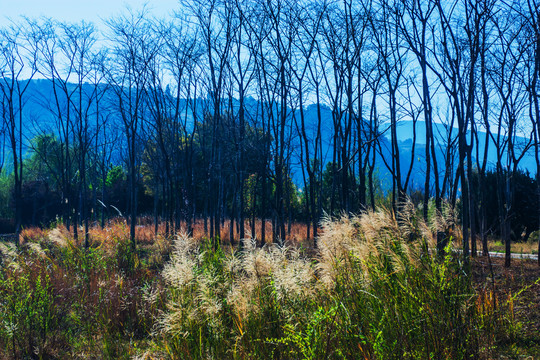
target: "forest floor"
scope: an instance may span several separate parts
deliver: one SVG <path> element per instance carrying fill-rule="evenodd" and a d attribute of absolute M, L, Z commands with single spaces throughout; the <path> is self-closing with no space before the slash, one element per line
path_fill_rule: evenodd
<path fill-rule="evenodd" d="M 478 257 L 472 260 L 472 267 L 473 281 L 478 290 L 492 286 L 500 299 L 507 299 L 514 308 L 514 323 L 510 325 L 512 329 L 511 338 L 501 344 L 500 351 L 500 359 L 540 359 L 540 268 L 535 260 L 523 259 L 513 259 L 511 268 L 504 267 L 504 258 L 496 258 Z"/>

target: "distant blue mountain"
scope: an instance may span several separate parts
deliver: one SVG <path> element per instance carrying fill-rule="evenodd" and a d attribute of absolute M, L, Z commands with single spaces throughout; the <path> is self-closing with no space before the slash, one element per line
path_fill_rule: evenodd
<path fill-rule="evenodd" d="M 58 133 L 55 99 L 52 82 L 48 80 L 32 80 L 25 96 L 24 115 L 26 138 L 30 139 L 41 133 Z M 414 159 L 411 160 L 413 131 L 413 121 L 403 121 L 398 124 L 398 137 L 403 179 L 411 162 L 414 161 L 410 182 L 410 188 L 417 189 L 423 189 L 426 163 L 425 158 L 425 124 L 419 120 L 416 124 L 416 143 Z M 321 104 L 321 118 L 323 166 L 332 160 L 333 132 L 333 123 L 331 109 Z M 376 158 L 378 179 L 386 189 L 391 186 L 391 174 L 382 161 L 383 156 L 389 163 L 391 158 L 391 151 L 389 140 L 390 134 L 387 130 L 380 140 L 381 146 L 381 152 Z M 437 144 L 437 158 L 439 165 L 440 177 L 444 176 L 444 150 L 446 143 L 447 132 L 450 130 L 457 135 L 457 128 L 448 129 L 445 125 L 437 123 L 434 127 L 434 133 Z M 303 186 L 303 181 L 300 163 L 300 139 L 292 135 L 291 140 L 292 151 L 290 163 L 293 180 L 298 186 Z M 313 104 L 305 107 L 305 116 L 306 130 L 309 137 L 315 138 L 318 120 L 317 113 L 317 106 Z M 519 167 L 532 173 L 536 172 L 534 149 L 530 148 L 521 161 Z M 114 107 L 109 106 L 101 110 L 103 115 L 113 122 L 112 128 L 121 129 L 122 124 L 119 118 L 114 113 Z M 247 98 L 245 102 L 248 117 L 257 116 L 257 110 L 260 104 L 254 98 Z M 206 100 L 198 99 L 199 105 L 197 113 L 193 114 L 188 111 L 188 127 L 192 126 L 194 115 L 199 119 L 203 118 L 203 105 Z M 497 153 L 493 141 L 489 140 L 488 165 L 493 168 L 497 158 Z M 104 98 L 104 103 L 114 101 L 114 95 L 110 89 Z M 480 132 L 479 137 L 481 150 L 485 145 L 485 133 Z M 527 143 L 527 139 L 519 138 L 517 142 L 518 147 Z M 91 85 L 85 85 L 82 91 L 90 93 L 93 89 Z M 388 125 L 381 124 L 379 131 L 383 131 Z M 61 99 L 61 106 L 66 106 L 66 99 Z M 295 116 L 299 122 L 300 113 L 296 110 Z M 91 120 L 91 126 L 95 126 L 95 120 Z M 234 106 L 238 106 L 238 102 L 234 101 Z M 180 100 L 184 105 L 186 100 Z"/>
<path fill-rule="evenodd" d="M 534 147 L 530 147 L 526 152 L 525 147 L 530 143 L 530 140 L 524 137 L 516 137 L 515 142 L 516 151 L 519 153 L 525 151 L 525 154 L 517 166 L 523 170 L 528 171 L 533 174 L 536 173 L 536 165 Z M 458 128 L 449 129 L 446 125 L 435 122 L 433 132 L 438 144 L 446 144 L 447 133 L 451 130 L 454 137 L 458 134 Z M 402 143 L 406 141 L 410 141 L 413 137 L 413 121 L 401 121 L 398 126 L 398 140 Z M 494 168 L 497 160 L 497 151 L 494 140 L 490 137 L 488 141 L 488 153 L 487 158 L 488 168 Z M 418 121 L 416 125 L 417 141 L 417 145 L 425 145 L 425 122 Z M 478 146 L 480 162 L 482 161 L 483 153 L 486 143 L 486 133 L 479 130 L 478 135 L 479 144 Z M 476 148 L 473 148 L 473 162 L 476 162 Z M 470 144 L 471 133 L 469 131 L 466 138 Z M 508 154 L 504 151 L 503 158 Z M 423 153 L 423 147 L 419 147 Z M 504 166 L 506 160 L 502 162 Z"/>

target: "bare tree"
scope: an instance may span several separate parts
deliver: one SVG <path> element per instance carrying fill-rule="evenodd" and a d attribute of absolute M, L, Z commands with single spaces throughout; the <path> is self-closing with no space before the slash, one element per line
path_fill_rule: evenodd
<path fill-rule="evenodd" d="M 171 80 L 168 84 L 171 93 L 167 95 L 168 105 L 171 121 L 169 131 L 173 134 L 172 143 L 169 147 L 173 164 L 172 169 L 172 179 L 177 192 L 176 196 L 182 198 L 181 187 L 187 194 L 188 208 L 186 212 L 188 232 L 191 233 L 193 220 L 196 211 L 195 206 L 196 188 L 194 181 L 193 140 L 197 127 L 196 95 L 198 82 L 197 66 L 203 54 L 203 47 L 199 42 L 197 30 L 190 29 L 185 18 L 178 14 L 176 19 L 168 24 L 162 24 L 159 31 L 164 41 L 164 46 L 161 53 L 162 60 Z M 181 202 L 179 198 L 175 203 L 177 219 L 180 213 Z"/>
<path fill-rule="evenodd" d="M 23 152 L 24 144 L 23 129 L 23 113 L 25 101 L 24 96 L 32 79 L 37 71 L 37 49 L 39 38 L 32 30 L 32 26 L 14 25 L 0 31 L 0 89 L 3 99 L 3 125 L 8 136 L 13 166 L 14 180 L 15 224 L 15 231 L 18 236 L 20 234 L 22 221 L 22 194 L 23 172 Z M 30 25 L 28 20 L 25 25 Z"/>
<path fill-rule="evenodd" d="M 117 106 L 116 110 L 124 126 L 124 132 L 128 155 L 129 193 L 130 235 L 132 248 L 136 248 L 135 231 L 137 212 L 137 185 L 139 173 L 140 155 L 139 136 L 145 118 L 144 103 L 149 80 L 148 69 L 151 62 L 157 56 L 158 48 L 155 39 L 156 34 L 147 30 L 151 27 L 146 17 L 146 12 L 144 9 L 138 13 L 130 12 L 126 15 L 111 19 L 107 23 L 111 32 L 111 41 L 113 41 L 113 60 L 109 66 L 108 80 L 117 98 Z"/>
<path fill-rule="evenodd" d="M 72 149 L 74 140 L 73 129 L 73 121 L 70 103 L 76 89 L 70 86 L 69 80 L 72 76 L 73 67 L 68 65 L 73 63 L 73 59 L 68 58 L 61 52 L 56 23 L 48 18 L 34 25 L 39 32 L 42 40 L 39 59 L 40 63 L 39 73 L 51 82 L 53 98 L 43 96 L 42 102 L 44 106 L 51 114 L 55 120 L 55 131 L 58 135 L 62 150 L 60 156 L 62 167 L 61 177 L 64 219 L 66 226 L 70 231 L 72 220 L 75 224 L 73 229 L 75 239 L 78 235 L 78 229 L 74 216 L 74 209 L 76 205 L 76 195 L 73 191 L 72 180 L 75 174 L 73 169 L 74 157 Z"/>
<path fill-rule="evenodd" d="M 236 0 L 236 13 L 234 25 L 236 28 L 234 32 L 232 58 L 229 71 L 236 84 L 238 100 L 238 114 L 237 112 L 239 132 L 235 145 L 237 152 L 236 162 L 237 186 L 235 200 L 238 204 L 239 239 L 245 238 L 245 195 L 244 186 L 247 178 L 245 158 L 246 148 L 246 129 L 247 123 L 246 106 L 245 102 L 250 86 L 255 78 L 253 69 L 254 63 L 254 53 L 249 50 L 249 40 L 248 40 L 250 28 L 248 24 L 249 15 L 245 13 L 251 11 L 249 7 L 249 2 Z"/>
<path fill-rule="evenodd" d="M 528 80 L 529 80 L 527 88 L 529 95 L 529 114 L 532 124 L 534 145 L 534 149 L 536 165 L 536 177 L 538 189 L 538 200 L 540 203 L 540 92 L 539 88 L 540 68 L 540 4 L 535 0 L 528 0 L 525 15 L 526 22 L 528 26 L 528 33 L 531 39 L 529 51 L 528 51 L 530 63 Z M 538 252 L 540 255 L 540 232 L 538 235 Z M 537 263 L 540 267 L 540 256 Z"/>
<path fill-rule="evenodd" d="M 520 40 L 523 27 L 515 12 L 510 12 L 510 17 L 508 14 L 495 16 L 493 20 L 498 32 L 496 42 L 491 53 L 492 65 L 489 74 L 497 95 L 498 104 L 496 104 L 497 113 L 497 132 L 491 136 L 497 151 L 497 168 L 499 207 L 499 215 L 501 227 L 501 235 L 505 244 L 505 266 L 509 267 L 511 263 L 511 215 L 513 211 L 514 183 L 513 179 L 517 171 L 519 163 L 527 151 L 529 144 L 520 144 L 519 137 L 519 126 L 518 122 L 521 118 L 526 98 L 522 82 L 518 80 L 522 77 L 524 52 L 521 47 Z"/>
<path fill-rule="evenodd" d="M 74 234 L 77 235 L 78 220 L 84 223 L 85 231 L 84 242 L 86 249 L 89 245 L 89 222 L 87 198 L 88 188 L 87 159 L 93 140 L 90 131 L 90 119 L 91 113 L 94 109 L 93 104 L 98 93 L 98 84 L 88 86 L 84 85 L 91 81 L 93 69 L 92 64 L 92 53 L 96 40 L 94 25 L 84 22 L 77 24 L 69 24 L 63 23 L 59 24 L 61 31 L 59 42 L 61 51 L 68 61 L 65 65 L 70 69 L 64 83 L 68 100 L 67 107 L 73 108 L 74 116 L 72 127 L 74 134 L 77 162 L 77 195 L 74 226 Z M 75 88 L 70 93 L 69 87 Z M 74 85 L 70 87 L 67 82 Z"/>
<path fill-rule="evenodd" d="M 207 114 L 206 118 L 210 120 L 212 125 L 210 161 L 207 176 L 208 195 L 207 210 L 210 216 L 210 236 L 213 240 L 220 236 L 220 224 L 223 214 L 223 198 L 222 165 L 223 148 L 220 135 L 223 129 L 222 116 L 223 97 L 230 59 L 233 35 L 233 19 L 234 3 L 226 1 L 222 3 L 215 1 L 206 2 L 196 1 L 188 9 L 196 21 L 200 34 L 200 38 L 204 44 L 206 65 L 208 70 L 206 84 L 211 107 L 207 109 Z"/>
<path fill-rule="evenodd" d="M 380 76 L 384 79 L 383 85 L 385 89 L 383 93 L 387 96 L 386 102 L 388 107 L 389 128 L 390 134 L 391 157 L 390 161 L 382 157 L 383 162 L 392 174 L 392 207 L 398 213 L 398 205 L 404 202 L 412 168 L 413 161 L 411 161 L 406 178 L 402 178 L 402 171 L 400 153 L 398 145 L 397 127 L 400 116 L 400 88 L 405 82 L 404 75 L 407 58 L 407 50 L 403 43 L 404 41 L 399 34 L 399 22 L 403 14 L 404 8 L 398 3 L 391 4 L 383 0 L 373 12 L 370 18 L 370 25 L 373 36 L 374 47 L 380 60 L 378 63 Z M 379 148 L 383 146 L 379 142 Z M 379 153 L 383 153 L 381 148 Z"/>
<path fill-rule="evenodd" d="M 439 173 L 436 152 L 436 140 L 434 136 L 433 125 L 433 112 L 431 100 L 433 96 L 430 90 L 430 74 L 428 74 L 428 48 L 431 26 L 430 19 L 436 8 L 433 2 L 424 2 L 415 0 L 406 3 L 405 9 L 407 16 L 402 17 L 402 32 L 411 50 L 416 57 L 421 71 L 422 87 L 422 91 L 421 98 L 423 110 L 423 117 L 425 125 L 425 150 L 426 172 L 424 187 L 424 191 L 423 216 L 426 221 L 428 217 L 428 207 L 431 194 L 431 174 L 433 170 L 435 187 L 435 202 L 437 211 L 442 211 L 442 204 L 439 181 Z M 443 248 L 443 243 L 442 234 L 439 233 L 437 237 L 439 250 Z"/>
<path fill-rule="evenodd" d="M 319 155 L 321 132 L 321 123 L 322 119 L 318 116 L 314 137 L 307 133 L 311 130 L 306 123 L 305 105 L 306 97 L 309 93 L 309 83 L 314 75 L 314 68 L 318 68 L 316 54 L 319 49 L 317 45 L 322 20 L 325 15 L 326 9 L 323 3 L 320 7 L 306 8 L 300 8 L 296 16 L 300 27 L 300 39 L 295 46 L 298 50 L 296 64 L 292 69 L 292 73 L 296 81 L 295 88 L 299 102 L 298 110 L 300 120 L 294 115 L 295 126 L 299 136 L 300 146 L 300 161 L 304 184 L 306 213 L 310 216 L 307 222 L 307 238 L 310 239 L 310 221 L 312 222 L 313 232 L 313 238 L 316 239 L 319 216 L 316 202 L 317 180 L 316 175 L 321 162 Z M 317 78 L 314 82 L 318 93 Z"/>
<path fill-rule="evenodd" d="M 274 195 L 272 220 L 274 241 L 282 241 L 286 238 L 285 223 L 285 212 L 286 190 L 284 184 L 287 178 L 290 153 L 289 143 L 292 134 L 291 111 L 289 107 L 290 102 L 292 78 L 290 68 L 294 40 L 296 41 L 298 34 L 294 14 L 294 3 L 279 0 L 274 2 L 259 2 L 253 16 L 259 18 L 259 24 L 250 23 L 256 43 L 252 43 L 250 50 L 255 52 L 255 64 L 258 88 L 262 109 L 262 130 L 264 134 L 270 134 L 273 140 L 271 150 L 273 173 L 270 177 L 275 187 Z M 267 168 L 265 164 L 262 175 L 264 189 L 268 179 Z M 267 148 L 266 154 L 270 154 Z M 267 216 L 263 215 L 263 220 Z"/>
<path fill-rule="evenodd" d="M 463 208 L 462 216 L 463 236 L 463 255 L 467 262 L 470 255 L 469 240 L 470 214 L 470 202 L 469 175 L 465 163 L 471 155 L 472 149 L 466 138 L 470 125 L 471 117 L 473 113 L 471 107 L 475 100 L 470 98 L 471 94 L 467 92 L 468 87 L 467 81 L 474 71 L 476 65 L 475 61 L 466 62 L 464 51 L 462 33 L 457 33 L 454 25 L 456 14 L 460 12 L 454 10 L 458 3 L 457 1 L 450 4 L 445 4 L 436 1 L 439 24 L 438 37 L 434 40 L 438 46 L 438 51 L 434 52 L 436 68 L 434 64 L 431 68 L 438 78 L 448 97 L 448 101 L 451 105 L 452 118 L 457 119 L 458 129 L 458 152 L 459 156 L 458 169 L 458 176 L 454 182 L 454 186 L 457 190 L 458 178 L 461 184 L 461 196 Z"/>
<path fill-rule="evenodd" d="M 486 221 L 486 208 L 485 204 L 488 196 L 484 188 L 486 171 L 488 163 L 488 158 L 491 133 L 489 106 L 490 92 L 488 81 L 487 68 L 487 57 L 490 44 L 490 20 L 495 2 L 491 1 L 489 2 L 482 2 L 475 7 L 476 31 L 478 34 L 478 40 L 477 49 L 480 60 L 480 70 L 479 74 L 480 80 L 480 89 L 477 101 L 481 116 L 481 121 L 479 125 L 477 121 L 473 124 L 472 133 L 474 137 L 476 146 L 476 166 L 478 173 L 478 180 L 477 184 L 478 192 L 480 197 L 479 201 L 480 207 L 474 206 L 478 216 L 479 230 L 482 240 L 483 256 L 489 256 L 488 243 L 487 235 L 488 231 Z M 485 133 L 483 149 L 481 147 L 481 140 L 479 137 L 479 128 L 483 129 Z"/>

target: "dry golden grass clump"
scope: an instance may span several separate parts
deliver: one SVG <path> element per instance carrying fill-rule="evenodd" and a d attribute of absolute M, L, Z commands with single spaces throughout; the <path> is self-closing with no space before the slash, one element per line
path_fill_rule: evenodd
<path fill-rule="evenodd" d="M 435 238 L 427 224 L 416 216 L 415 209 L 411 202 L 406 202 L 403 207 L 403 211 L 398 221 L 391 211 L 381 208 L 376 211 L 370 211 L 357 216 L 343 216 L 339 219 L 333 219 L 327 216 L 322 222 L 323 233 L 318 237 L 319 261 L 317 266 L 320 276 L 320 280 L 326 287 L 331 288 L 336 284 L 337 276 L 349 267 L 359 265 L 363 268 L 365 275 L 364 281 L 369 281 L 367 268 L 377 262 L 380 266 L 384 266 L 383 262 L 389 263 L 397 271 L 403 271 L 407 266 L 416 265 L 423 247 L 433 248 L 435 244 Z"/>
<path fill-rule="evenodd" d="M 196 259 L 199 255 L 199 251 L 196 242 L 194 241 L 185 234 L 180 234 L 174 242 L 173 249 L 170 262 L 166 264 L 162 273 L 163 278 L 172 286 L 179 288 L 189 285 L 195 278 L 194 271 L 196 264 Z"/>
<path fill-rule="evenodd" d="M 47 231 L 48 230 L 37 227 L 29 227 L 31 228 L 26 228 L 22 229 L 20 234 L 20 238 L 22 241 L 22 243 L 31 242 L 41 241 L 47 237 Z"/>
<path fill-rule="evenodd" d="M 416 266 L 422 246 L 432 247 L 434 239 L 428 226 L 417 219 L 414 206 L 408 202 L 399 221 L 393 216 L 391 211 L 384 209 L 355 216 L 343 216 L 336 221 L 328 217 L 322 221 L 322 232 L 317 241 L 319 254 L 312 260 L 302 255 L 297 247 L 272 244 L 259 247 L 254 239 L 246 238 L 240 251 L 232 251 L 216 256 L 215 249 L 208 247 L 203 250 L 204 244 L 184 234 L 175 238 L 170 262 L 165 265 L 162 275 L 169 286 L 176 290 L 174 300 L 169 303 L 169 311 L 162 317 L 159 328 L 163 332 L 186 336 L 185 319 L 216 319 L 224 307 L 230 309 L 237 322 L 247 318 L 249 314 L 257 313 L 263 307 L 259 300 L 261 290 L 270 287 L 277 301 L 292 299 L 307 301 L 334 288 L 339 276 L 358 266 L 363 268 L 365 275 L 363 280 L 369 283 L 369 273 L 375 262 L 380 267 L 391 266 L 394 271 L 405 271 L 408 266 Z"/>
<path fill-rule="evenodd" d="M 235 265 L 229 267 L 235 269 L 235 275 L 231 290 L 228 295 L 229 303 L 234 304 L 234 310 L 240 318 L 245 317 L 250 310 L 257 311 L 258 303 L 250 301 L 259 288 L 271 282 L 277 300 L 283 300 L 287 298 L 294 298 L 311 299 L 315 294 L 315 273 L 313 265 L 310 261 L 301 255 L 297 248 L 285 246 L 281 247 L 275 244 L 266 245 L 261 248 L 256 246 L 256 242 L 252 239 L 245 239 L 244 248 L 238 259 L 233 255 L 229 257 L 228 263 Z"/>
<path fill-rule="evenodd" d="M 68 244 L 69 240 L 69 235 L 62 231 L 61 228 L 57 227 L 51 230 L 50 230 L 47 237 L 50 242 L 61 248 L 65 248 Z"/>
<path fill-rule="evenodd" d="M 170 262 L 165 265 L 162 275 L 166 282 L 173 290 L 171 300 L 168 304 L 168 312 L 163 315 L 157 328 L 159 333 L 185 337 L 189 336 L 190 326 L 196 323 L 204 323 L 215 329 L 222 327 L 223 312 L 227 309 L 235 320 L 238 329 L 242 328 L 242 323 L 249 315 L 260 312 L 261 304 L 257 301 L 259 293 L 271 286 L 277 302 L 285 299 L 312 298 L 315 294 L 314 279 L 314 268 L 308 259 L 303 258 L 297 249 L 285 246 L 269 245 L 259 248 L 254 239 L 245 239 L 241 251 L 232 250 L 227 254 L 221 249 L 217 251 L 202 241 L 198 241 L 184 234 L 175 239 Z"/>
<path fill-rule="evenodd" d="M 498 322 L 497 314 L 479 309 L 468 278 L 458 275 L 464 272 L 459 263 L 453 261 L 450 253 L 445 257 L 435 257 L 437 231 L 443 232 L 453 223 L 451 214 L 437 215 L 436 219 L 426 223 L 416 208 L 409 202 L 401 205 L 399 218 L 385 208 L 355 216 L 343 216 L 338 219 L 324 218 L 314 257 L 306 257 L 299 247 L 270 244 L 260 247 L 254 239 L 245 239 L 241 248 L 225 250 L 212 242 L 196 241 L 184 234 L 174 241 L 174 250 L 162 273 L 167 289 L 166 311 L 159 317 L 154 333 L 158 346 L 154 355 L 165 349 L 170 357 L 221 358 L 351 358 L 358 356 L 368 358 L 465 358 L 479 353 L 478 344 L 488 323 Z"/>
<path fill-rule="evenodd" d="M 455 228 L 459 226 L 458 215 L 455 209 L 448 202 L 444 202 L 442 206 L 442 212 L 436 210 L 434 215 L 431 220 L 430 228 L 434 234 L 437 231 L 445 232 L 450 235 Z"/>
<path fill-rule="evenodd" d="M 12 243 L 8 243 L 0 242 L 0 265 L 15 268 L 19 267 L 17 260 L 18 255 L 16 245 Z"/>

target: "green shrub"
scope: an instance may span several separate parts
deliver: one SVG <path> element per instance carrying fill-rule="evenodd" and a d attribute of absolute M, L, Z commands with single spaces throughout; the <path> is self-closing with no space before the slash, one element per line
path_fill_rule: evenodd
<path fill-rule="evenodd" d="M 25 261 L 19 259 L 18 266 L 11 266 L 0 271 L 0 343 L 7 353 L 11 353 L 15 358 L 19 355 L 28 356 L 36 355 L 41 356 L 45 353 L 49 340 L 60 330 L 58 326 L 60 317 L 54 305 L 56 299 L 47 270 L 39 266 L 40 259 L 29 259 Z M 33 257 L 32 254 L 26 254 L 27 257 Z"/>

